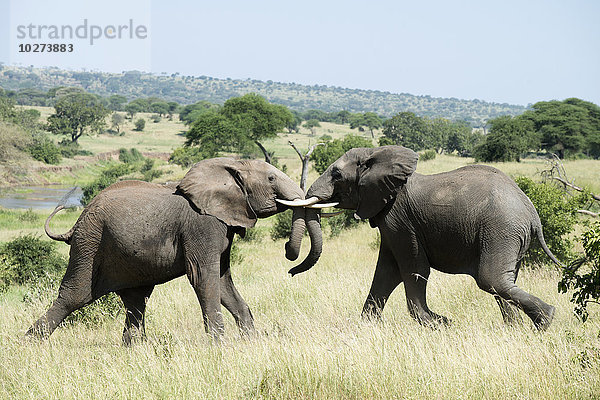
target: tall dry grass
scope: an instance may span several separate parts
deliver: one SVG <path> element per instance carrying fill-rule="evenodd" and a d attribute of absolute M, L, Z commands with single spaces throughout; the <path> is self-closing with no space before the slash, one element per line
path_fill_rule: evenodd
<path fill-rule="evenodd" d="M 95 329 L 81 325 L 61 326 L 46 343 L 23 340 L 24 330 L 50 305 L 51 292 L 34 299 L 15 289 L 0 298 L 0 398 L 255 398 L 292 399 L 337 398 L 356 399 L 429 398 L 548 398 L 595 398 L 600 392 L 600 311 L 594 307 L 589 321 L 582 325 L 572 314 L 568 296 L 556 293 L 557 272 L 549 268 L 520 273 L 519 285 L 558 307 L 554 323 L 546 333 L 535 332 L 529 319 L 517 327 L 505 327 L 493 297 L 479 290 L 471 278 L 434 273 L 430 278 L 428 298 L 432 309 L 453 319 L 452 327 L 436 330 L 421 327 L 408 316 L 402 286 L 391 296 L 381 323 L 360 321 L 359 314 L 370 283 L 376 258 L 375 231 L 364 225 L 325 242 L 323 257 L 313 269 L 292 279 L 285 271 L 292 265 L 283 258 L 283 240 L 273 243 L 266 237 L 258 243 L 240 243 L 245 262 L 232 268 L 235 282 L 253 310 L 258 334 L 250 339 L 241 338 L 230 315 L 226 311 L 226 333 L 223 345 L 214 345 L 203 332 L 201 309 L 185 277 L 157 287 L 148 305 L 147 341 L 128 349 L 119 344 L 123 320 L 106 319 Z"/>

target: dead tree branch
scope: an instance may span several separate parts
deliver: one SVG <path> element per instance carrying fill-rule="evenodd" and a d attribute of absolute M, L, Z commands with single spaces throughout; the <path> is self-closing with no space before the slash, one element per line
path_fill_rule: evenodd
<path fill-rule="evenodd" d="M 575 185 L 560 177 L 554 177 L 552 178 L 562 183 L 565 187 L 569 187 L 577 191 L 581 192 L 585 191 L 582 188 Z M 592 193 L 590 193 L 591 197 L 595 200 L 600 201 L 600 196 Z"/>
<path fill-rule="evenodd" d="M 309 163 L 310 157 L 317 146 L 324 145 L 326 144 L 322 143 L 318 143 L 309 147 L 308 151 L 303 155 L 302 153 L 292 141 L 288 141 L 288 142 L 296 152 L 301 160 L 302 164 L 302 170 L 300 182 L 300 187 L 306 194 L 306 183 L 308 172 Z"/>
<path fill-rule="evenodd" d="M 597 218 L 600 216 L 600 214 L 592 212 L 592 211 L 587 210 L 583 209 L 580 209 L 576 212 L 583 214 L 591 216 Z"/>

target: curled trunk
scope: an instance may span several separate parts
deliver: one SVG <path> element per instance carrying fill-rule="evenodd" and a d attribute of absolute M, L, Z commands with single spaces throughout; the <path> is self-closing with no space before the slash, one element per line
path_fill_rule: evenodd
<path fill-rule="evenodd" d="M 306 228 L 305 219 L 305 208 L 301 207 L 293 207 L 292 227 L 289 241 L 285 244 L 286 258 L 291 261 L 294 261 L 298 258 L 301 246 L 301 242 Z"/>
<path fill-rule="evenodd" d="M 322 250 L 322 234 L 320 222 L 320 214 L 318 209 L 305 209 L 305 220 L 311 242 L 311 248 L 306 258 L 297 266 L 289 270 L 289 273 L 293 276 L 299 273 L 304 272 L 313 267 L 320 257 Z M 300 238 L 302 237 L 304 230 L 301 231 Z M 296 232 L 292 232 L 293 235 Z"/>

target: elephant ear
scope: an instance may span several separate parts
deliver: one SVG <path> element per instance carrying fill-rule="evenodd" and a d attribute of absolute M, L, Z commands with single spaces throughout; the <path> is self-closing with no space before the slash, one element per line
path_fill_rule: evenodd
<path fill-rule="evenodd" d="M 358 190 L 359 201 L 356 215 L 362 219 L 371 218 L 375 216 L 385 207 L 387 203 L 394 199 L 398 190 L 415 170 L 417 165 L 418 155 L 413 151 L 407 148 L 400 146 L 384 146 L 379 148 L 375 148 L 367 160 L 363 162 L 359 173 Z"/>
<path fill-rule="evenodd" d="M 177 186 L 177 192 L 187 198 L 197 209 L 201 214 L 212 215 L 228 225 L 246 228 L 254 227 L 257 217 L 248 203 L 247 192 L 239 168 L 239 162 L 230 158 L 216 158 L 201 161 L 194 165 Z"/>

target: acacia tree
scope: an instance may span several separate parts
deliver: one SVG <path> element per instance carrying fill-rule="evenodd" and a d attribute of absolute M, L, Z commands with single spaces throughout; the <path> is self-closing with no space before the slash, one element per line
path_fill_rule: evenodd
<path fill-rule="evenodd" d="M 302 126 L 305 128 L 310 130 L 312 135 L 316 134 L 316 128 L 321 126 L 318 120 L 314 119 L 312 119 L 305 121 L 305 122 Z"/>
<path fill-rule="evenodd" d="M 402 145 L 416 151 L 428 149 L 433 147 L 430 135 L 431 130 L 426 120 L 418 116 L 411 112 L 400 112 L 383 123 L 383 134 L 386 140 L 385 142 L 391 144 L 397 144 Z"/>
<path fill-rule="evenodd" d="M 240 97 L 231 98 L 225 102 L 221 110 L 221 114 L 229 120 L 234 125 L 240 136 L 244 137 L 251 141 L 258 146 L 263 153 L 266 162 L 271 163 L 273 157 L 260 142 L 270 138 L 276 137 L 277 132 L 285 128 L 293 118 L 292 114 L 285 106 L 272 104 L 268 102 L 264 97 L 251 93 Z"/>
<path fill-rule="evenodd" d="M 592 103 L 575 98 L 570 98 L 563 101 L 544 101 L 536 103 L 532 106 L 532 110 L 524 113 L 521 118 L 533 122 L 533 128 L 539 135 L 541 139 L 541 147 L 549 151 L 557 152 L 561 159 L 567 155 L 590 150 L 590 144 L 595 141 L 596 136 L 600 130 L 600 107 Z"/>
<path fill-rule="evenodd" d="M 73 143 L 77 143 L 77 141 L 87 130 L 100 130 L 105 124 L 104 120 L 110 112 L 100 101 L 97 97 L 88 93 L 83 92 L 67 94 L 59 98 L 55 106 L 55 113 L 48 117 L 48 123 L 47 128 L 51 133 L 69 135 Z"/>
<path fill-rule="evenodd" d="M 491 126 L 489 133 L 485 138 L 484 142 L 475 148 L 474 153 L 476 159 L 482 161 L 520 161 L 521 155 L 531 148 L 536 146 L 536 137 L 532 132 L 532 127 L 530 122 L 522 118 L 509 116 L 508 115 L 499 117 L 489 121 Z"/>
<path fill-rule="evenodd" d="M 192 124 L 189 130 L 186 134 L 186 140 L 185 144 L 187 147 L 194 146 L 199 146 L 204 156 L 209 157 L 213 157 L 217 156 L 219 151 L 239 151 L 247 146 L 247 138 L 241 136 L 239 131 L 229 118 L 225 117 L 222 113 L 214 110 L 210 110 L 200 114 Z"/>

